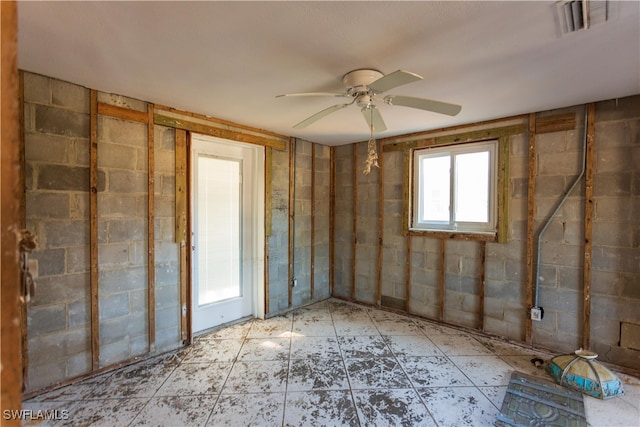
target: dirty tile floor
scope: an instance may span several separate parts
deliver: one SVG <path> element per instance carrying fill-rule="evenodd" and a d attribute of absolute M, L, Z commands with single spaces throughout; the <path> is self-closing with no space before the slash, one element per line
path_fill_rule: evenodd
<path fill-rule="evenodd" d="M 432 322 L 331 299 L 267 321 L 251 320 L 209 332 L 198 337 L 192 346 L 36 396 L 23 403 L 23 408 L 32 412 L 57 410 L 59 420 L 26 420 L 23 425 L 180 426 L 490 426 L 496 421 L 512 370 L 551 379 L 542 369 L 534 367 L 530 361 L 534 356 L 548 360 L 552 355 L 503 341 L 469 333 Z M 604 401 L 585 396 L 586 415 L 590 426 L 640 426 L 640 379 L 622 375 L 626 396 Z"/>

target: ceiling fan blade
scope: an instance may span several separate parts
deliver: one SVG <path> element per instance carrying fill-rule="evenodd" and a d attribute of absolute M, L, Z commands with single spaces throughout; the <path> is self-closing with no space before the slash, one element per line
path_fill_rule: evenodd
<path fill-rule="evenodd" d="M 381 93 L 399 86 L 424 79 L 417 74 L 403 70 L 397 70 L 378 79 L 371 83 L 369 86 L 374 92 Z"/>
<path fill-rule="evenodd" d="M 447 115 L 454 116 L 460 112 L 462 107 L 459 105 L 422 98 L 398 95 L 389 95 L 384 98 L 385 102 L 392 105 L 397 105 L 420 109 Z"/>
<path fill-rule="evenodd" d="M 311 92 L 307 93 L 301 93 L 281 94 L 276 96 L 276 98 L 281 97 L 305 97 L 310 96 L 308 97 L 318 96 L 341 97 L 351 97 L 351 96 L 345 93 L 340 93 L 320 92 Z"/>
<path fill-rule="evenodd" d="M 373 124 L 373 132 L 382 132 L 387 129 L 384 121 L 378 109 L 374 106 L 366 106 L 361 109 L 363 116 L 367 122 L 370 130 Z"/>
<path fill-rule="evenodd" d="M 305 128 L 313 123 L 326 116 L 332 113 L 348 106 L 353 103 L 348 103 L 346 104 L 340 104 L 334 105 L 318 112 L 309 117 L 293 126 L 294 128 L 299 129 Z"/>

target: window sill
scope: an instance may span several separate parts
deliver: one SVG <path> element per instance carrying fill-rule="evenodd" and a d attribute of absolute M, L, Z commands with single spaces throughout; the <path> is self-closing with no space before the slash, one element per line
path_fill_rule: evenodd
<path fill-rule="evenodd" d="M 442 239 L 463 240 L 467 240 L 491 242 L 497 242 L 497 232 L 463 232 L 443 230 L 409 229 L 409 235 L 414 236 L 418 236 Z"/>

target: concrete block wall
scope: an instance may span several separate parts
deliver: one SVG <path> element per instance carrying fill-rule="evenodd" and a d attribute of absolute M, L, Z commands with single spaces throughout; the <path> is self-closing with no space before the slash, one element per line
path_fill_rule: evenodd
<path fill-rule="evenodd" d="M 27 228 L 35 232 L 41 245 L 31 256 L 39 261 L 40 278 L 37 283 L 36 296 L 27 306 L 28 367 L 27 390 L 35 390 L 91 372 L 92 368 L 90 308 L 89 207 L 89 89 L 48 77 L 24 72 L 26 221 Z M 147 126 L 100 115 L 98 119 L 98 222 L 100 367 L 109 366 L 148 352 L 147 231 Z M 180 347 L 179 275 L 178 246 L 175 242 L 175 135 L 172 129 L 155 126 L 155 180 L 156 332 L 155 353 Z M 147 103 L 122 96 L 98 92 L 98 101 L 145 112 Z"/>
<path fill-rule="evenodd" d="M 636 369 L 640 368 L 640 351 L 621 344 L 621 323 L 640 324 L 640 250 L 640 96 L 596 103 L 592 282 L 590 336 L 592 349 L 600 354 L 602 360 Z M 484 264 L 485 289 L 484 314 L 481 319 L 479 292 L 482 262 L 479 242 L 449 240 L 445 242 L 445 283 L 444 322 L 472 328 L 482 328 L 487 332 L 524 342 L 528 313 L 526 299 L 526 270 L 528 159 L 528 133 L 509 136 L 509 201 L 508 242 L 502 243 L 486 242 Z M 584 234 L 584 182 L 577 187 L 551 222 L 541 241 L 539 304 L 544 310 L 544 320 L 532 324 L 532 344 L 559 352 L 571 352 L 581 347 L 583 338 Z M 411 272 L 409 312 L 432 319 L 440 319 L 440 293 L 439 288 L 442 260 L 440 240 L 421 236 L 411 236 L 411 253 L 407 254 L 407 240 L 402 231 L 402 208 L 403 154 L 399 152 L 384 153 L 384 206 L 383 231 L 382 304 L 402 309 L 406 296 L 406 257 L 410 256 Z M 353 188 L 353 145 L 336 147 L 336 258 L 335 263 L 336 285 L 333 295 L 370 303 L 375 299 L 375 287 L 357 286 L 365 281 L 376 283 L 377 272 L 368 269 L 376 263 L 377 252 L 364 247 L 364 243 L 377 239 L 377 223 L 367 216 L 377 208 L 366 203 L 376 195 L 362 189 L 371 184 L 371 191 L 377 191 L 379 175 L 358 176 L 356 271 L 363 281 L 356 280 L 356 295 L 351 295 Z M 538 230 L 581 170 L 585 105 L 540 113 L 539 117 L 573 112 L 578 120 L 574 130 L 538 134 L 536 138 L 537 158 L 534 230 Z M 364 155 L 358 147 L 358 158 Z"/>
<path fill-rule="evenodd" d="M 100 366 L 107 366 L 148 352 L 148 280 L 147 257 L 148 233 L 147 228 L 148 204 L 148 164 L 147 125 L 105 116 L 98 116 L 98 169 L 105 174 L 105 189 L 98 192 L 98 254 L 99 284 Z M 137 110 L 146 111 L 146 103 L 137 102 L 132 106 Z"/>
<path fill-rule="evenodd" d="M 334 284 L 333 295 L 338 297 L 347 298 L 352 298 L 352 290 L 353 236 L 354 231 L 353 222 L 354 191 L 353 181 L 353 145 L 343 145 L 335 147 L 335 223 L 334 248 L 335 252 L 334 267 Z"/>
<path fill-rule="evenodd" d="M 296 140 L 293 145 L 295 150 L 293 164 L 294 170 L 293 195 L 294 199 L 293 244 L 293 276 L 297 281 L 297 286 L 292 289 L 292 303 L 289 307 L 289 279 L 288 275 L 289 237 L 289 155 L 290 143 L 286 151 L 272 150 L 272 230 L 269 238 L 269 314 L 274 315 L 330 296 L 329 273 L 329 248 L 330 232 L 329 223 L 330 201 L 330 151 L 328 147 L 317 144 L 302 140 Z M 313 180 L 315 185 L 314 200 L 315 206 L 312 206 L 312 171 L 315 175 Z M 312 242 L 312 210 L 314 210 L 314 234 Z M 311 278 L 314 274 L 314 291 L 312 296 L 311 289 Z M 312 170 L 312 154 L 315 154 L 315 162 Z M 312 244 L 314 248 L 312 272 Z"/>
<path fill-rule="evenodd" d="M 154 125 L 154 233 L 155 241 L 154 245 L 155 257 L 155 349 L 157 353 L 177 348 L 182 345 L 181 339 L 180 278 L 180 269 L 179 244 L 176 244 L 175 192 L 176 186 L 175 157 L 175 130 L 164 126 Z"/>
<path fill-rule="evenodd" d="M 269 291 L 268 295 L 269 301 L 269 313 L 276 313 L 288 310 L 289 275 L 288 270 L 289 220 L 289 147 L 285 150 L 272 150 L 272 180 L 271 203 L 272 207 L 271 216 L 271 233 L 268 237 Z"/>
<path fill-rule="evenodd" d="M 38 75 L 24 73 L 26 221 L 27 228 L 36 234 L 39 246 L 30 256 L 39 262 L 39 276 L 35 296 L 28 305 L 27 317 L 28 341 L 28 366 L 27 389 L 35 389 L 82 374 L 91 369 L 91 360 L 89 301 L 89 185 L 89 93 L 86 89 Z M 100 178 L 100 189 L 104 189 L 104 174 Z"/>
<path fill-rule="evenodd" d="M 382 275 L 382 296 L 396 299 L 405 301 L 406 261 L 406 239 L 403 234 L 403 193 L 402 189 L 403 167 L 403 154 L 399 151 L 383 154 L 384 181 L 383 185 L 384 201 L 383 224 L 383 241 L 382 256 L 383 260 Z M 413 297 L 424 300 L 425 289 L 420 288 L 415 291 Z M 425 283 L 420 277 L 420 284 Z M 418 293 L 422 294 L 418 298 Z"/>
<path fill-rule="evenodd" d="M 330 178 L 330 147 L 317 144 L 315 146 L 315 176 L 314 180 L 315 186 L 314 195 L 315 203 L 312 208 L 315 212 L 314 225 L 314 240 L 315 244 L 314 253 L 314 300 L 322 300 L 330 297 L 330 265 L 329 249 L 331 236 L 330 235 L 330 191 L 331 187 Z"/>

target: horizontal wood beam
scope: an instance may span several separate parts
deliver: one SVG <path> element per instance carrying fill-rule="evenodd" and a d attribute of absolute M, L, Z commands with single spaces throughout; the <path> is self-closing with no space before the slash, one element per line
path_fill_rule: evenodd
<path fill-rule="evenodd" d="M 117 106 L 112 105 L 100 102 L 98 102 L 98 114 L 131 121 L 143 123 L 148 123 L 149 118 L 147 112 L 139 111 Z"/>
<path fill-rule="evenodd" d="M 472 241 L 497 242 L 497 236 L 492 234 L 485 234 L 465 233 L 457 232 L 439 231 L 417 230 L 410 230 L 408 234 L 412 236 L 420 236 L 430 238 L 435 238 L 443 240 L 461 240 Z"/>
<path fill-rule="evenodd" d="M 255 144 L 282 150 L 286 149 L 286 143 L 279 139 L 271 138 L 234 131 L 200 123 L 195 121 L 185 120 L 156 113 L 154 116 L 155 123 L 161 125 L 177 129 L 181 129 L 210 136 L 241 142 Z"/>

